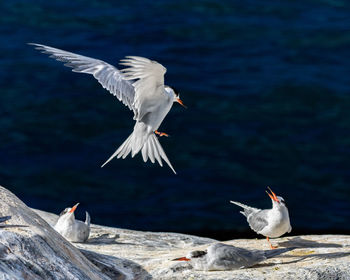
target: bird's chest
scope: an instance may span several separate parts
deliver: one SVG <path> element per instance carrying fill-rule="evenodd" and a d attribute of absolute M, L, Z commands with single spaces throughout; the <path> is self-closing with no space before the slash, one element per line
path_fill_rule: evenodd
<path fill-rule="evenodd" d="M 61 235 L 65 236 L 65 237 L 69 235 L 72 230 L 72 229 L 74 225 L 74 221 L 68 220 L 62 220 L 64 221 L 59 220 L 55 226 L 55 230 L 58 231 Z"/>
<path fill-rule="evenodd" d="M 167 97 L 161 96 L 155 103 L 154 100 L 153 100 L 148 103 L 148 107 L 149 113 L 145 114 L 143 118 L 142 117 L 142 122 L 143 122 L 149 125 L 155 130 L 157 130 L 167 114 L 170 110 L 172 105 L 172 103 Z"/>
<path fill-rule="evenodd" d="M 288 213 L 285 212 L 287 211 L 273 211 L 275 212 L 271 212 L 269 216 L 268 221 L 269 226 L 266 229 L 266 235 L 273 238 L 274 237 L 278 237 L 282 235 L 287 232 L 290 226 L 289 218 Z"/>

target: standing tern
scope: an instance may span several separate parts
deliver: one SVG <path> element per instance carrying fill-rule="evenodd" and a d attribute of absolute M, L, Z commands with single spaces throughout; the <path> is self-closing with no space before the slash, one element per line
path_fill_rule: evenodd
<path fill-rule="evenodd" d="M 220 270 L 234 270 L 242 268 L 246 268 L 251 267 L 265 260 L 295 249 L 296 248 L 288 248 L 273 250 L 250 250 L 220 243 L 210 245 L 205 251 L 193 251 L 187 254 L 187 256 L 175 259 L 173 261 L 189 261 L 192 266 L 195 270 L 203 270 L 207 271 Z"/>
<path fill-rule="evenodd" d="M 133 132 L 106 162 L 101 167 L 105 165 L 115 157 L 125 159 L 130 152 L 132 157 L 141 151 L 144 162 L 150 159 L 153 164 L 156 159 L 162 167 L 162 159 L 165 161 L 175 174 L 176 173 L 159 142 L 156 135 L 163 136 L 168 136 L 166 133 L 158 131 L 159 127 L 171 108 L 175 101 L 185 107 L 176 90 L 168 86 L 164 85 L 164 76 L 166 72 L 166 68 L 157 62 L 143 57 L 135 56 L 126 56 L 126 59 L 122 59 L 120 64 L 128 67 L 120 71 L 113 66 L 101 60 L 96 59 L 76 54 L 59 49 L 39 44 L 29 43 L 42 52 L 59 61 L 65 62 L 65 66 L 71 67 L 73 72 L 92 74 L 102 86 L 115 96 L 133 111 L 134 115 L 135 124 Z"/>
<path fill-rule="evenodd" d="M 87 211 L 86 214 L 86 218 L 85 223 L 81 221 L 75 219 L 74 212 L 80 203 L 76 203 L 72 208 L 67 208 L 62 211 L 56 224 L 53 228 L 68 240 L 72 242 L 84 242 L 88 239 L 90 232 L 90 217 Z"/>
<path fill-rule="evenodd" d="M 274 192 L 268 187 L 271 193 L 271 194 L 266 191 L 272 201 L 272 209 L 267 209 L 263 210 L 251 207 L 235 201 L 230 201 L 230 202 L 239 206 L 245 210 L 240 211 L 247 219 L 249 225 L 251 229 L 257 233 L 262 235 L 266 237 L 271 249 L 274 249 L 278 247 L 272 245 L 269 238 L 276 238 L 281 236 L 287 232 L 290 233 L 292 229 L 290 222 L 288 210 L 285 202 L 283 198 L 279 196 L 276 196 Z"/>

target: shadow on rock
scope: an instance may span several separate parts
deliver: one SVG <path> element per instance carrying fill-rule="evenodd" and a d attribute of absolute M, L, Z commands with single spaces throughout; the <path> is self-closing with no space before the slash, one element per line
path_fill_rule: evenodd
<path fill-rule="evenodd" d="M 289 241 L 280 242 L 279 241 L 278 246 L 284 247 L 288 247 L 307 248 L 337 248 L 344 247 L 340 244 L 334 243 L 327 243 L 319 242 L 311 240 L 304 239 L 300 237 L 294 237 L 294 238 L 287 240 Z"/>
<path fill-rule="evenodd" d="M 345 257 L 350 256 L 350 252 L 343 252 L 323 253 L 315 253 L 311 250 L 312 251 L 307 251 L 295 252 L 292 256 L 291 254 L 285 255 L 280 256 L 280 258 L 297 258 L 297 259 L 280 263 L 276 264 L 277 263 L 267 263 L 259 264 L 253 267 L 266 267 L 278 265 L 284 265 L 301 262 L 307 259 L 332 259 L 341 258 Z"/>
<path fill-rule="evenodd" d="M 21 227 L 22 228 L 29 227 L 26 225 L 0 225 L 0 228 L 14 228 L 17 227 L 15 228 Z"/>
<path fill-rule="evenodd" d="M 142 280 L 149 280 L 153 277 L 140 265 L 134 262 L 127 259 L 119 258 L 112 256 L 96 253 L 88 250 L 80 249 L 81 253 L 92 263 L 96 266 L 106 275 L 112 279 L 119 280 L 133 279 Z"/>
<path fill-rule="evenodd" d="M 103 234 L 97 237 L 89 238 L 86 243 L 87 244 L 104 245 L 104 244 L 108 245 L 112 244 L 125 245 L 137 245 L 133 243 L 124 243 L 116 241 L 120 236 L 119 234 L 115 234 L 114 236 L 110 236 L 107 232 L 106 234 Z"/>
<path fill-rule="evenodd" d="M 4 217 L 0 217 L 0 223 L 3 222 L 5 222 L 11 219 L 11 216 L 2 216 Z"/>
<path fill-rule="evenodd" d="M 6 228 L 21 227 L 29 227 L 26 225 L 14 225 L 4 224 L 0 224 L 0 228 Z M 5 222 L 11 219 L 12 216 L 2 216 L 4 217 L 0 217 L 0 223 Z"/>

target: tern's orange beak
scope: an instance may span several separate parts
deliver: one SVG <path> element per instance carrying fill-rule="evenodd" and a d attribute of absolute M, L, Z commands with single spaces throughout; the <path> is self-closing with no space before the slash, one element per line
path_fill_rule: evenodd
<path fill-rule="evenodd" d="M 272 200 L 277 201 L 275 202 L 280 202 L 277 197 L 275 193 L 269 188 L 271 187 L 267 187 L 268 189 L 271 193 L 271 194 L 266 191 L 266 192 Z"/>
<path fill-rule="evenodd" d="M 182 258 L 178 258 L 171 260 L 174 261 L 190 261 L 190 259 L 185 257 L 180 257 Z"/>
<path fill-rule="evenodd" d="M 176 101 L 185 108 L 187 109 L 187 107 L 188 106 L 184 105 L 183 101 L 179 98 L 177 98 Z"/>
<path fill-rule="evenodd" d="M 74 205 L 69 212 L 70 213 L 74 213 L 74 212 L 78 206 L 80 204 L 78 203 Z"/>

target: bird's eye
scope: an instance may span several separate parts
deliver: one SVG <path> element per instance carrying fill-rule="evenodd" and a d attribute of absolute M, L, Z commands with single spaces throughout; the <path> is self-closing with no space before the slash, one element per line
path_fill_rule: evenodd
<path fill-rule="evenodd" d="M 205 251 L 193 251 L 192 253 L 191 251 L 192 258 L 197 258 L 202 256 L 208 253 Z"/>
<path fill-rule="evenodd" d="M 69 211 L 69 208 L 66 208 L 58 215 L 61 216 L 65 214 Z"/>

